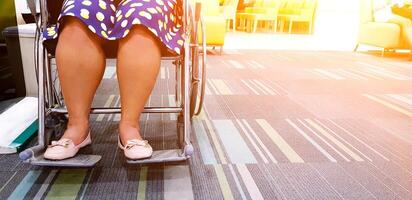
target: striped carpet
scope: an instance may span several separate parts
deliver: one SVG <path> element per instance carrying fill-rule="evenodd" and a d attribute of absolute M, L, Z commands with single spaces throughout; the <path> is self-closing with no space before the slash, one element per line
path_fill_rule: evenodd
<path fill-rule="evenodd" d="M 177 163 L 135 166 L 126 165 L 123 154 L 116 147 L 118 115 L 98 115 L 92 117 L 93 145 L 81 151 L 103 155 L 102 161 L 93 169 L 81 169 L 37 168 L 20 162 L 15 155 L 0 155 L 0 199 L 192 199 L 412 199 L 412 64 L 406 57 L 387 57 L 347 52 L 308 52 L 228 50 L 221 56 L 210 54 L 207 69 L 208 77 L 204 112 L 193 121 L 193 133 L 192 138 L 195 148 L 195 155 L 188 163 Z M 155 149 L 176 148 L 176 116 L 171 114 L 143 114 L 141 122 L 143 133 Z M 172 105 L 174 101 L 174 69 L 170 63 L 164 63 L 154 92 L 147 104 L 153 106 Z M 109 62 L 104 78 L 95 100 L 96 106 L 115 106 L 119 104 L 114 64 Z"/>

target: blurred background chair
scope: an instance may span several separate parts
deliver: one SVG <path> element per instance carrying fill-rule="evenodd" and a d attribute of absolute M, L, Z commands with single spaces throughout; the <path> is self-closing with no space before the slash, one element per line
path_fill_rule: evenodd
<path fill-rule="evenodd" d="M 233 32 L 234 31 L 236 31 L 236 23 L 237 25 L 236 18 L 237 9 L 239 2 L 239 0 L 224 0 L 221 7 L 221 11 L 223 15 L 226 20 L 227 26 L 227 30 L 230 30 L 231 24 L 232 23 Z"/>
<path fill-rule="evenodd" d="M 283 32 L 286 21 L 288 24 L 288 34 L 292 33 L 294 23 L 308 23 L 308 31 L 311 35 L 313 32 L 313 25 L 315 20 L 317 5 L 317 0 L 282 0 L 282 3 L 279 12 L 278 16 L 279 18 L 281 31 Z"/>
<path fill-rule="evenodd" d="M 278 15 L 278 11 L 281 4 L 281 0 L 256 0 L 253 5 L 244 9 L 244 12 L 238 13 L 238 17 L 240 21 L 241 29 L 245 29 L 251 32 L 256 32 L 259 21 L 260 23 L 261 21 L 265 28 L 270 29 L 271 27 L 275 33 L 277 31 Z"/>
<path fill-rule="evenodd" d="M 406 49 L 412 49 L 412 21 L 406 18 L 396 15 L 389 13 L 388 19 L 384 21 L 380 21 L 376 19 L 375 12 L 375 5 L 373 0 L 361 0 L 361 8 L 360 23 L 358 37 L 358 43 L 355 48 L 355 52 L 360 44 L 370 45 L 377 47 L 382 48 L 382 56 L 384 55 L 385 51 L 389 50 Z"/>
<path fill-rule="evenodd" d="M 202 3 L 202 10 L 204 18 L 205 23 L 206 35 L 206 42 L 207 46 L 216 47 L 220 47 L 220 53 L 222 53 L 225 40 L 226 30 L 226 19 L 221 10 L 220 4 L 220 0 L 193 0 Z M 201 43 L 203 38 L 199 37 Z"/>
<path fill-rule="evenodd" d="M 295 23 L 301 23 L 307 24 L 309 34 L 313 34 L 313 27 L 315 19 L 318 2 L 317 0 L 257 0 L 252 3 L 254 4 L 245 7 L 243 11 L 240 11 L 237 15 L 240 30 L 245 30 L 249 32 L 256 32 L 259 23 L 260 24 L 264 25 L 265 30 L 272 30 L 276 32 L 279 26 L 281 31 L 283 32 L 285 25 L 288 25 L 288 33 L 292 33 Z"/>
<path fill-rule="evenodd" d="M 307 23 L 309 28 L 308 27 L 308 32 L 311 34 L 313 34 L 313 26 L 315 18 L 317 6 L 317 0 L 306 0 L 303 4 L 298 15 L 292 17 L 289 23 L 289 29 L 288 33 L 290 33 L 292 32 L 293 24 L 297 22 L 300 22 Z"/>

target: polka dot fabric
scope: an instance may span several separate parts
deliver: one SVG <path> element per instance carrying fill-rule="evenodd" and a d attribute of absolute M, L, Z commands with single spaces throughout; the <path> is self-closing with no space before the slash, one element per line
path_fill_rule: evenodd
<path fill-rule="evenodd" d="M 112 0 L 65 0 L 60 13 L 57 24 L 51 25 L 43 32 L 43 36 L 44 40 L 52 40 L 57 39 L 58 35 L 59 22 L 63 17 L 72 16 L 81 20 L 92 32 L 101 37 L 108 40 L 118 40 L 127 36 L 131 29 L 135 25 L 142 25 L 152 32 L 164 45 L 171 52 L 177 54 L 181 53 L 183 46 L 183 30 L 181 17 L 176 12 L 178 4 L 176 0 L 123 0 L 119 2 Z"/>

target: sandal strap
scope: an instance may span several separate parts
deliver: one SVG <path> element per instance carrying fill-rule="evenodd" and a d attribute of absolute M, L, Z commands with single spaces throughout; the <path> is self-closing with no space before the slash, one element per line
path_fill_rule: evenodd
<path fill-rule="evenodd" d="M 146 147 L 148 145 L 148 141 L 146 140 L 140 140 L 135 139 L 131 140 L 128 140 L 124 148 L 127 149 L 129 149 L 135 146 L 141 146 Z"/>

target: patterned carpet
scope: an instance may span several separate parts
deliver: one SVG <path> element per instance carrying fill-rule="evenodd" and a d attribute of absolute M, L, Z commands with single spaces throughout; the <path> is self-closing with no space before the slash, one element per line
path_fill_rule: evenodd
<path fill-rule="evenodd" d="M 37 168 L 20 162 L 15 155 L 0 155 L 0 199 L 170 199 L 377 199 L 412 199 L 412 66 L 407 57 L 382 57 L 360 53 L 342 52 L 246 51 L 227 50 L 222 56 L 210 54 L 207 69 L 208 77 L 204 112 L 194 120 L 192 138 L 196 151 L 194 156 L 188 163 L 181 163 L 135 166 L 126 165 L 122 152 L 116 148 L 118 115 L 93 115 L 92 129 L 93 145 L 81 152 L 99 154 L 104 157 L 94 169 L 81 169 Z M 169 114 L 144 114 L 141 121 L 143 133 L 155 149 L 176 148 L 176 116 Z M 174 69 L 170 63 L 164 63 L 154 92 L 148 103 L 152 106 L 174 104 Z M 119 104 L 114 65 L 110 62 L 95 100 L 95 105 L 112 106 Z"/>

